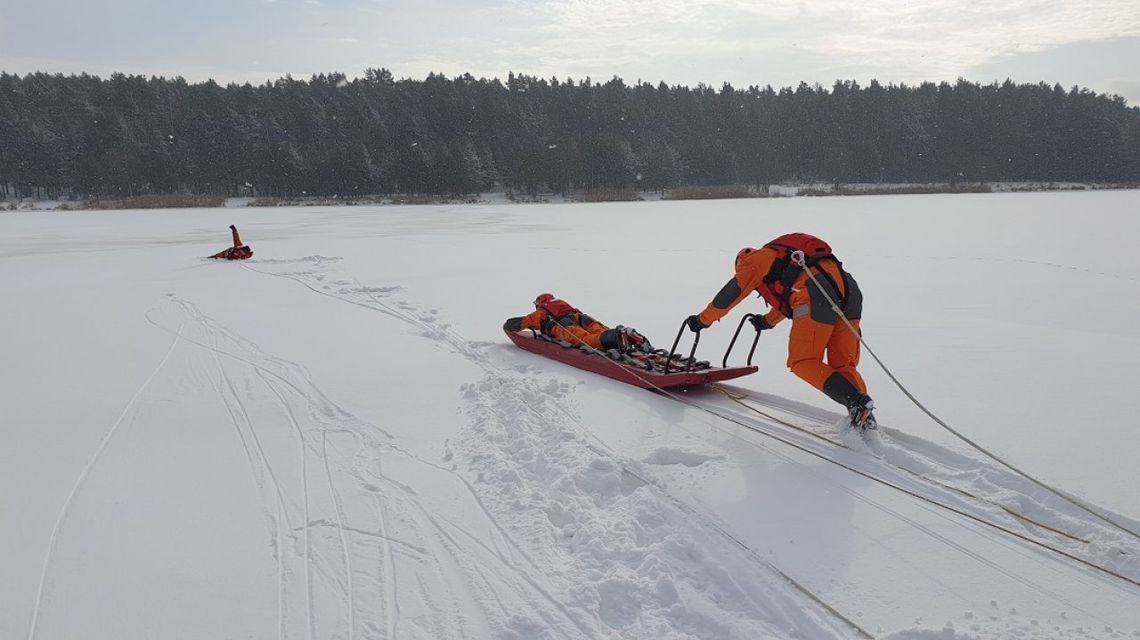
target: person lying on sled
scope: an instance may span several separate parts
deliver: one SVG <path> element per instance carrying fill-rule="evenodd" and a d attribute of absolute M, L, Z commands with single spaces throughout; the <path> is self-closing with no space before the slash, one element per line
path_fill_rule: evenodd
<path fill-rule="evenodd" d="M 643 336 L 631 328 L 619 326 L 612 329 L 579 310 L 563 300 L 556 298 L 551 293 L 542 293 L 534 301 L 536 310 L 527 316 L 509 318 L 503 325 L 505 331 L 533 330 L 574 347 L 585 345 L 596 350 L 625 352 L 649 344 Z"/>
<path fill-rule="evenodd" d="M 253 256 L 253 253 L 249 246 L 242 244 L 238 231 L 234 225 L 229 225 L 232 233 L 233 246 L 211 256 L 212 259 L 241 260 L 247 259 Z"/>

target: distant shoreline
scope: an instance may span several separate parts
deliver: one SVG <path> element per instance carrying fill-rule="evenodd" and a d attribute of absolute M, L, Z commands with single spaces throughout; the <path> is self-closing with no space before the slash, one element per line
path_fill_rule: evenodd
<path fill-rule="evenodd" d="M 116 199 L 56 200 L 27 198 L 0 200 L 0 211 L 50 211 L 191 208 L 218 208 L 306 206 L 356 206 L 575 203 L 806 197 L 933 194 L 1127 190 L 1140 189 L 1140 183 L 1059 182 L 928 183 L 810 183 L 771 185 L 765 190 L 742 185 L 681 187 L 662 191 L 611 190 L 587 191 L 568 194 L 552 193 L 524 194 L 499 191 L 459 196 L 408 194 L 349 196 L 237 197 L 169 194 L 136 196 Z"/>

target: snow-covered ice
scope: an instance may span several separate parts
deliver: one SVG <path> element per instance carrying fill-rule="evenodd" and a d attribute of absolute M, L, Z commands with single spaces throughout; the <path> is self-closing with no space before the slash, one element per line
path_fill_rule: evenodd
<path fill-rule="evenodd" d="M 786 327 L 761 335 L 757 374 L 716 388 L 653 394 L 519 351 L 501 334 L 502 319 L 527 312 L 535 294 L 551 290 L 610 324 L 630 324 L 667 348 L 685 315 L 699 311 L 731 274 L 735 251 L 793 230 L 827 238 L 865 291 L 864 337 L 909 389 L 954 428 L 1129 530 L 1140 531 L 1134 371 L 1140 348 L 1140 273 L 1129 244 L 1140 232 L 1140 192 L 1105 191 L 605 204 L 0 213 L 0 334 L 5 337 L 0 382 L 0 638 L 886 638 L 892 640 L 1140 637 L 1140 540 L 975 452 L 924 417 L 865 355 L 863 364 L 883 429 L 863 439 L 841 428 L 837 407 L 784 369 Z M 762 308 L 753 298 L 701 338 L 701 355 L 718 361 L 743 310 Z M 202 260 L 225 246 L 233 222 L 256 253 L 244 264 Z"/>

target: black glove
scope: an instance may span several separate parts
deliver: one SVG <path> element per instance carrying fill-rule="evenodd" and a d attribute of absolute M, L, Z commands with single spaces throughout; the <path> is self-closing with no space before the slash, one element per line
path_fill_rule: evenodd
<path fill-rule="evenodd" d="M 229 227 L 231 230 L 232 231 L 236 231 L 236 227 L 234 225 L 230 225 Z"/>
<path fill-rule="evenodd" d="M 758 332 L 765 330 L 772 329 L 772 325 L 769 324 L 764 315 L 754 314 L 749 320 L 756 330 Z"/>
<path fill-rule="evenodd" d="M 522 317 L 514 317 L 508 319 L 503 326 L 504 330 L 508 332 L 516 332 L 522 330 Z"/>
<path fill-rule="evenodd" d="M 708 327 L 702 323 L 698 315 L 690 315 L 686 320 L 686 324 L 689 329 L 693 332 L 698 332 Z"/>

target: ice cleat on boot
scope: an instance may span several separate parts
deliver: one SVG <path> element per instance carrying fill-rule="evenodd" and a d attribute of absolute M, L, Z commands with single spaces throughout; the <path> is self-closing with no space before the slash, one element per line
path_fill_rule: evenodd
<path fill-rule="evenodd" d="M 874 405 L 870 397 L 861 392 L 848 378 L 836 372 L 827 377 L 822 389 L 826 395 L 847 408 L 850 425 L 861 432 L 878 427 L 873 412 Z"/>
<path fill-rule="evenodd" d="M 599 342 L 602 350 L 607 351 L 623 352 L 626 348 L 627 342 L 624 335 L 617 329 L 607 329 L 599 335 Z"/>
<path fill-rule="evenodd" d="M 868 397 L 863 395 L 857 398 L 854 398 L 848 407 L 848 415 L 851 426 L 857 429 L 861 432 L 877 429 L 877 422 L 873 412 L 874 406 L 873 401 Z"/>
<path fill-rule="evenodd" d="M 642 351 L 642 345 L 648 345 L 648 341 L 642 336 L 635 331 L 626 327 L 619 326 L 611 329 L 608 329 L 600 334 L 599 341 L 603 349 L 613 349 L 623 353 L 632 353 Z"/>
<path fill-rule="evenodd" d="M 615 329 L 620 333 L 625 347 L 629 350 L 644 352 L 651 352 L 652 346 L 644 336 L 631 327 L 619 325 Z"/>

